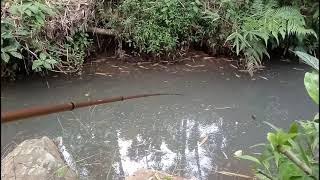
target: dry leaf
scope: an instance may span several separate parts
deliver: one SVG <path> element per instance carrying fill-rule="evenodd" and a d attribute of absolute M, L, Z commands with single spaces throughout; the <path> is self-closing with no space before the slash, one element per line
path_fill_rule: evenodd
<path fill-rule="evenodd" d="M 206 142 L 208 138 L 208 136 L 205 136 L 199 144 L 199 146 L 200 146 Z"/>

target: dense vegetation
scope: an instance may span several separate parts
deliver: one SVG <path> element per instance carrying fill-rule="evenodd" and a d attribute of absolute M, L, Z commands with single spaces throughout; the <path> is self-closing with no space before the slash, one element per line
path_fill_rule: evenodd
<path fill-rule="evenodd" d="M 155 56 L 174 58 L 183 52 L 194 46 L 205 47 L 216 55 L 223 53 L 234 54 L 243 59 L 250 74 L 260 67 L 263 60 L 268 58 L 270 53 L 276 48 L 280 49 L 285 56 L 291 50 L 300 50 L 318 56 L 319 16 L 319 3 L 314 0 L 299 1 L 261 0 L 216 0 L 212 1 L 206 0 L 137 0 L 95 1 L 91 0 L 71 1 L 60 0 L 52 1 L 9 0 L 1 2 L 1 77 L 12 76 L 16 72 L 21 70 L 28 71 L 38 71 L 49 70 L 67 73 L 80 71 L 85 57 L 93 44 L 88 35 L 90 29 L 98 27 L 104 30 L 112 30 L 112 35 L 118 42 L 118 54 L 121 58 L 124 46 L 137 54 L 145 54 Z"/>

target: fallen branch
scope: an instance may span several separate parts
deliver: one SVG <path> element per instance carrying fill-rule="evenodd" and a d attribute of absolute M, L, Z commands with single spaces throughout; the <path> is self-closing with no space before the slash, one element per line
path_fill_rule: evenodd
<path fill-rule="evenodd" d="M 249 179 L 253 179 L 254 178 L 246 175 L 235 173 L 223 171 L 217 171 L 217 173 L 229 176 L 240 177 Z"/>
<path fill-rule="evenodd" d="M 88 27 L 87 30 L 87 32 L 90 32 L 96 34 L 106 35 L 115 36 L 116 33 L 115 32 L 113 29 L 106 29 L 94 27 Z"/>

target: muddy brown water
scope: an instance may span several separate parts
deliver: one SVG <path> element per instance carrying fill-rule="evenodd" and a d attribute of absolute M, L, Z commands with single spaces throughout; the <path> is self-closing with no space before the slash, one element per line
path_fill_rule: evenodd
<path fill-rule="evenodd" d="M 303 74 L 310 69 L 304 65 L 273 64 L 268 66 L 262 71 L 256 73 L 253 78 L 229 65 L 234 62 L 220 63 L 227 59 L 202 58 L 195 56 L 194 60 L 190 59 L 182 65 L 167 66 L 154 64 L 122 64 L 117 61 L 107 61 L 97 59 L 98 63 L 87 64 L 84 72 L 81 76 L 68 77 L 59 75 L 45 78 L 31 78 L 13 83 L 6 83 L 1 85 L 1 107 L 3 112 L 36 105 L 64 103 L 71 100 L 76 102 L 116 96 L 163 92 L 182 93 L 184 96 L 165 96 L 144 98 L 79 109 L 72 112 L 64 112 L 1 125 L 1 152 L 2 158 L 17 144 L 28 138 L 40 137 L 45 135 L 58 140 L 62 143 L 61 149 L 66 160 L 80 175 L 81 179 L 121 179 L 125 176 L 130 175 L 139 168 L 146 168 L 164 171 L 168 173 L 199 179 L 238 179 L 220 175 L 216 171 L 227 171 L 251 176 L 250 164 L 233 158 L 233 153 L 241 148 L 246 153 L 254 153 L 259 151 L 248 147 L 266 141 L 266 133 L 272 129 L 262 122 L 266 121 L 282 128 L 287 128 L 292 121 L 311 118 L 318 110 L 316 105 L 312 103 L 303 86 Z"/>

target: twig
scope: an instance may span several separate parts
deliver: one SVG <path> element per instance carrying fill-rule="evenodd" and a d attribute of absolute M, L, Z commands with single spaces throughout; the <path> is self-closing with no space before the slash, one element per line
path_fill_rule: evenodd
<path fill-rule="evenodd" d="M 294 153 L 289 150 L 287 150 L 282 146 L 279 147 L 279 152 L 281 152 L 283 154 L 294 163 L 302 170 L 308 175 L 314 178 L 315 178 L 312 174 L 312 169 L 303 162 L 297 157 L 296 156 Z"/>
<path fill-rule="evenodd" d="M 60 121 L 59 115 L 58 117 L 57 115 L 57 119 L 62 129 L 63 132 L 65 130 L 62 125 Z"/>
<path fill-rule="evenodd" d="M 217 171 L 217 173 L 229 176 L 242 177 L 243 178 L 252 179 L 254 178 L 246 175 L 235 173 L 223 171 Z"/>
<path fill-rule="evenodd" d="M 86 30 L 89 32 L 93 32 L 91 33 L 106 35 L 110 35 L 114 36 L 116 34 L 114 30 L 112 29 L 105 29 L 94 27 L 90 27 Z"/>

